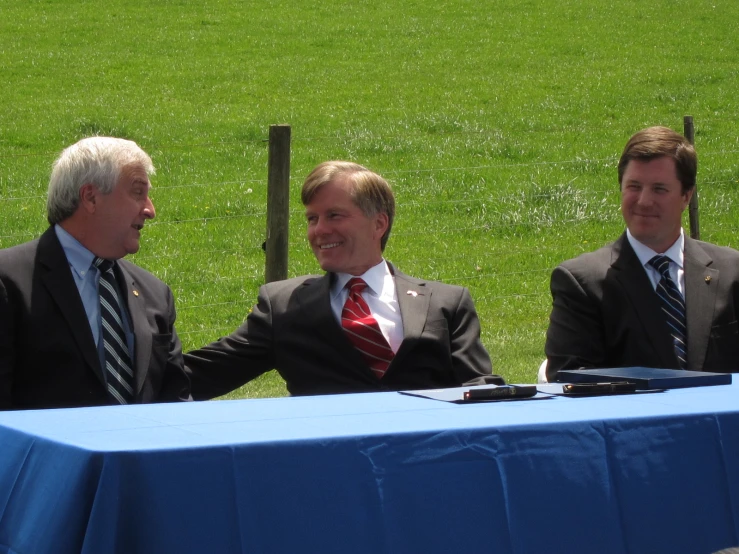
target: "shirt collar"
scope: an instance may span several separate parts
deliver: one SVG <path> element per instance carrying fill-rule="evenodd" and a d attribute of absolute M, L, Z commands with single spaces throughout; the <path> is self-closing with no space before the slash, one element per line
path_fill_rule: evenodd
<path fill-rule="evenodd" d="M 392 275 L 386 262 L 383 257 L 382 261 L 371 268 L 361 275 L 357 276 L 345 273 L 337 273 L 331 291 L 331 297 L 333 298 L 340 294 L 350 279 L 354 277 L 360 277 L 366 282 L 372 294 L 379 297 L 388 294 L 387 285 L 388 279 L 392 286 Z M 391 294 L 394 294 L 394 289 Z"/>
<path fill-rule="evenodd" d="M 69 263 L 72 268 L 80 277 L 84 277 L 91 268 L 95 255 L 86 248 L 70 234 L 56 223 L 54 229 L 57 237 L 63 249 Z"/>
<path fill-rule="evenodd" d="M 684 234 L 681 227 L 679 238 L 665 252 L 661 253 L 656 252 L 636 239 L 627 227 L 627 238 L 629 242 L 640 261 L 643 266 L 647 266 L 649 261 L 656 255 L 663 255 L 667 257 L 672 261 L 677 264 L 678 267 L 682 269 L 684 265 Z"/>

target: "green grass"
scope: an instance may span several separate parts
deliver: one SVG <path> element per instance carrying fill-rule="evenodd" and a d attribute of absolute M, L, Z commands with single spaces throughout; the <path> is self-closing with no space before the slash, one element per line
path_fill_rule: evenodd
<path fill-rule="evenodd" d="M 159 172 L 154 179 L 157 220 L 145 230 L 142 250 L 133 259 L 170 283 L 178 301 L 178 329 L 187 350 L 228 333 L 243 321 L 263 280 L 268 126 L 279 122 L 292 125 L 292 216 L 290 226 L 290 276 L 320 271 L 307 245 L 298 191 L 304 177 L 319 161 L 350 158 L 384 174 L 393 184 L 400 206 L 386 256 L 406 273 L 470 287 L 496 369 L 512 382 L 532 382 L 541 359 L 549 309 L 548 276 L 555 264 L 614 239 L 624 228 L 619 214 L 615 162 L 628 137 L 642 127 L 660 123 L 681 130 L 683 114 L 695 116 L 703 239 L 736 247 L 739 139 L 736 23 L 739 7 L 735 2 L 561 0 L 474 2 L 308 2 L 160 1 L 156 3 L 5 0 L 0 20 L 0 67 L 3 77 L 0 105 L 0 248 L 30 239 L 44 230 L 44 196 L 51 162 L 62 148 L 89 134 L 112 134 L 134 139 L 151 154 Z M 274 372 L 238 391 L 237 396 L 283 395 L 283 385 Z"/>

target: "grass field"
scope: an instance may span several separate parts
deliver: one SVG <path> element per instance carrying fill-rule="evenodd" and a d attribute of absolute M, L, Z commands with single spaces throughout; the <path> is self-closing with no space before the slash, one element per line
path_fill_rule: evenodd
<path fill-rule="evenodd" d="M 719 0 L 628 1 L 578 0 L 404 2 L 284 1 L 264 2 L 216 0 L 143 3 L 121 1 L 4 0 L 0 22 L 0 196 L 0 248 L 30 240 L 45 229 L 44 197 L 51 162 L 62 148 L 89 134 L 110 134 L 134 139 L 154 157 L 156 220 L 145 229 L 141 251 L 133 259 L 171 284 L 177 298 L 179 331 L 186 351 L 228 333 L 243 321 L 263 281 L 268 125 L 284 122 L 292 126 L 292 214 L 290 228 L 290 276 L 320 271 L 307 245 L 298 191 L 304 177 L 317 163 L 329 159 L 351 159 L 380 172 L 392 182 L 400 208 L 386 254 L 404 273 L 470 287 L 483 327 L 483 339 L 497 371 L 513 382 L 531 382 L 541 360 L 549 307 L 548 279 L 552 268 L 561 261 L 611 241 L 622 231 L 615 163 L 629 135 L 643 127 L 660 123 L 681 131 L 684 114 L 696 118 L 702 239 L 737 248 L 737 219 L 739 139 L 738 3 Z M 235 393 L 236 397 L 285 395 L 280 378 L 273 372 Z"/>

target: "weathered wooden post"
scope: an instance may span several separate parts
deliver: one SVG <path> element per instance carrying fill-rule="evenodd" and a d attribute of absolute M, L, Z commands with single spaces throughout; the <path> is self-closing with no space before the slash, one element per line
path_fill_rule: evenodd
<path fill-rule="evenodd" d="M 689 211 L 690 235 L 692 238 L 700 240 L 699 217 L 698 188 L 696 183 L 694 192 L 688 207 Z M 692 116 L 684 116 L 684 135 L 691 144 L 694 145 L 694 124 Z"/>
<path fill-rule="evenodd" d="M 287 275 L 288 259 L 289 201 L 290 155 L 291 125 L 271 125 L 269 132 L 268 176 L 267 203 L 267 227 L 265 248 L 266 254 L 265 281 L 270 282 L 285 279 Z"/>

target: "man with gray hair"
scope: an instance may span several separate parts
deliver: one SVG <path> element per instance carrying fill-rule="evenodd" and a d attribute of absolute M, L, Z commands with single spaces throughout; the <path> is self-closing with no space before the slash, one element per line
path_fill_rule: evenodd
<path fill-rule="evenodd" d="M 33 409 L 190 400 L 189 379 L 183 368 L 181 345 L 174 327 L 175 311 L 172 291 L 160 279 L 121 258 L 139 250 L 140 233 L 146 221 L 156 216 L 149 194 L 154 167 L 149 156 L 133 141 L 109 137 L 88 137 L 65 149 L 54 164 L 48 190 L 47 215 L 50 226 L 38 239 L 0 251 L 0 409 Z"/>

